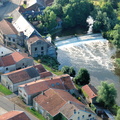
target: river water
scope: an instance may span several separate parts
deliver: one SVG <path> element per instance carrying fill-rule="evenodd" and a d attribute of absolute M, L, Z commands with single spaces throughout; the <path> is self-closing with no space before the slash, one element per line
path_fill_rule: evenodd
<path fill-rule="evenodd" d="M 80 68 L 85 68 L 89 71 L 91 78 L 91 84 L 93 84 L 97 89 L 100 84 L 101 81 L 107 81 L 110 83 L 114 83 L 117 90 L 117 92 L 118 96 L 116 101 L 120 106 L 120 85 L 119 78 L 118 76 L 114 74 L 114 59 L 110 58 L 115 54 L 116 50 L 114 47 L 111 47 L 107 40 L 103 38 L 101 34 L 90 34 L 92 35 L 87 35 L 76 37 L 72 37 L 67 39 L 63 38 L 60 41 L 60 37 L 58 41 L 55 42 L 55 43 L 58 49 L 57 51 L 58 55 L 58 60 L 61 65 L 60 66 L 60 70 L 63 66 L 67 65 L 68 66 L 73 66 L 77 73 Z"/>

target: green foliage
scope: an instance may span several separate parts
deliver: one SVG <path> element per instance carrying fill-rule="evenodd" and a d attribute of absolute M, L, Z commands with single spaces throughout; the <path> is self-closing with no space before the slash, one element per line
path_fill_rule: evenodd
<path fill-rule="evenodd" d="M 70 76 L 74 77 L 76 73 L 73 67 L 63 66 L 65 67 L 62 67 L 61 71 L 65 74 L 69 74 Z"/>
<path fill-rule="evenodd" d="M 120 109 L 118 109 L 117 113 L 116 120 L 120 120 Z"/>
<path fill-rule="evenodd" d="M 8 89 L 2 85 L 0 83 L 0 92 L 1 92 L 5 95 L 9 95 L 13 93 Z"/>
<path fill-rule="evenodd" d="M 46 120 L 43 116 L 34 109 L 32 108 L 31 110 L 28 106 L 28 108 L 26 108 L 28 112 L 32 113 L 34 115 L 40 120 Z"/>
<path fill-rule="evenodd" d="M 95 8 L 93 12 L 91 13 L 93 18 L 94 18 L 95 22 L 94 21 L 93 29 L 95 32 L 104 31 L 112 30 L 118 21 L 117 20 L 117 15 L 110 3 L 106 3 L 101 7 L 97 7 L 99 6 L 95 7 Z"/>
<path fill-rule="evenodd" d="M 119 68 L 120 68 L 120 58 L 116 58 L 116 63 Z"/>
<path fill-rule="evenodd" d="M 78 73 L 76 77 L 75 75 L 74 81 L 75 79 L 76 84 L 81 85 L 89 84 L 90 80 L 90 76 L 87 70 L 88 69 L 82 68 L 81 68 Z"/>
<path fill-rule="evenodd" d="M 35 58 L 38 62 L 42 63 L 52 68 L 53 69 L 58 70 L 59 65 L 60 65 L 56 58 L 55 58 L 48 56 L 40 56 L 36 58 Z"/>
<path fill-rule="evenodd" d="M 95 113 L 96 108 L 93 103 L 92 105 L 91 103 L 90 107 Z"/>
<path fill-rule="evenodd" d="M 112 107 L 115 103 L 115 100 L 117 96 L 117 92 L 115 88 L 113 83 L 109 84 L 106 82 L 101 82 L 101 86 L 99 86 L 98 93 L 97 102 L 101 103 L 104 107 L 108 107 L 108 108 Z"/>

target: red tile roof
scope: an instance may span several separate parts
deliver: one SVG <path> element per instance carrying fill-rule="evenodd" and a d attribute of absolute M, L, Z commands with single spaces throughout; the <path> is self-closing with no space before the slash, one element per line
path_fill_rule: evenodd
<path fill-rule="evenodd" d="M 8 76 L 8 77 L 12 82 L 13 84 L 21 82 L 32 79 L 33 78 L 40 76 L 39 75 L 39 74 L 33 66 L 32 66 L 18 70 L 14 71 L 4 74 L 2 74 Z"/>
<path fill-rule="evenodd" d="M 36 68 L 39 73 L 46 72 L 45 68 L 41 65 L 43 64 L 39 64 L 32 67 Z"/>
<path fill-rule="evenodd" d="M 88 98 L 92 98 L 91 99 L 97 96 L 97 89 L 95 87 L 90 84 L 83 86 L 82 88 L 85 93 L 90 97 Z"/>
<path fill-rule="evenodd" d="M 18 34 L 17 30 L 16 30 L 12 24 L 6 20 L 2 20 L 1 22 L 0 20 L 0 29 L 2 32 L 2 33 L 7 35 L 10 34 Z"/>
<path fill-rule="evenodd" d="M 39 80 L 25 84 L 19 86 L 19 87 L 23 87 L 28 95 L 30 95 L 40 92 L 44 91 L 50 88 L 54 88 L 61 89 L 65 90 L 65 88 L 61 81 L 59 80 L 61 79 L 51 79 L 53 80 L 47 79 L 41 79 Z"/>
<path fill-rule="evenodd" d="M 28 56 L 25 52 L 24 54 L 19 52 L 14 52 L 11 54 L 15 62 L 19 62 L 21 60 L 25 58 L 29 58 L 32 59 L 29 57 Z"/>
<path fill-rule="evenodd" d="M 72 81 L 70 76 L 67 74 L 59 76 L 62 81 L 63 82 L 65 87 L 67 90 L 74 89 L 75 89 L 75 87 Z"/>
<path fill-rule="evenodd" d="M 0 115 L 0 120 L 30 120 L 30 118 L 22 111 L 12 111 L 8 112 L 2 115 Z"/>
<path fill-rule="evenodd" d="M 53 116 L 57 115 L 60 111 L 59 112 L 60 108 L 62 108 L 68 101 L 72 101 L 75 102 L 79 104 L 83 104 L 75 98 L 70 94 L 67 92 L 63 90 L 55 89 L 50 88 L 49 90 L 48 88 L 48 90 L 43 93 L 45 94 L 41 94 L 33 99 L 35 100 L 35 101 L 47 111 Z"/>
<path fill-rule="evenodd" d="M 25 84 L 19 86 L 19 87 L 23 87 L 28 95 L 33 94 L 44 91 L 49 88 L 53 88 L 66 90 L 75 89 L 75 88 L 72 82 L 70 77 L 68 76 L 70 75 L 61 75 L 63 76 L 59 76 L 50 78 L 41 79 L 34 82 L 32 82 Z M 61 78 L 64 79 L 64 83 L 61 79 Z M 64 77 L 64 78 L 61 77 L 65 76 Z M 67 82 L 65 82 L 66 79 Z"/>
<path fill-rule="evenodd" d="M 32 37 L 27 40 L 27 42 L 31 44 L 35 42 L 40 40 L 45 41 L 47 41 L 45 39 L 39 36 L 36 36 L 36 35 Z"/>
<path fill-rule="evenodd" d="M 0 66 L 8 66 L 16 64 L 15 63 L 15 62 L 12 56 L 10 55 L 2 57 L 0 59 Z"/>
<path fill-rule="evenodd" d="M 52 77 L 54 75 L 50 72 L 42 72 L 41 74 L 40 72 L 40 77 L 43 78 Z"/>

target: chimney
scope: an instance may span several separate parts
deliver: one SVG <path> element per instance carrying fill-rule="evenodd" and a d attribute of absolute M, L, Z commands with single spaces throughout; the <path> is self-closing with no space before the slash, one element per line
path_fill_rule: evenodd
<path fill-rule="evenodd" d="M 53 78 L 50 78 L 51 81 Z"/>
<path fill-rule="evenodd" d="M 44 91 L 42 91 L 41 94 L 44 95 L 45 95 Z"/>

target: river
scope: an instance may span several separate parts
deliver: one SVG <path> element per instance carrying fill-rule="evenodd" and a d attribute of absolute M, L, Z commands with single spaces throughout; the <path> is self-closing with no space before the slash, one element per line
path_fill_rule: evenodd
<path fill-rule="evenodd" d="M 91 79 L 91 84 L 95 86 L 98 90 L 98 86 L 99 86 L 101 81 L 107 81 L 110 83 L 114 83 L 117 91 L 118 96 L 116 100 L 118 105 L 120 105 L 120 85 L 119 78 L 118 76 L 114 74 L 114 59 L 110 58 L 116 53 L 116 49 L 115 48 L 110 46 L 109 42 L 105 39 L 103 38 L 101 34 L 93 34 L 89 35 L 85 35 L 76 37 L 63 38 L 60 40 L 61 38 L 58 38 L 55 43 L 58 49 L 57 51 L 58 55 L 58 60 L 61 65 L 60 66 L 60 70 L 63 66 L 67 65 L 68 66 L 73 66 L 77 73 L 80 68 L 85 68 L 89 71 Z"/>

